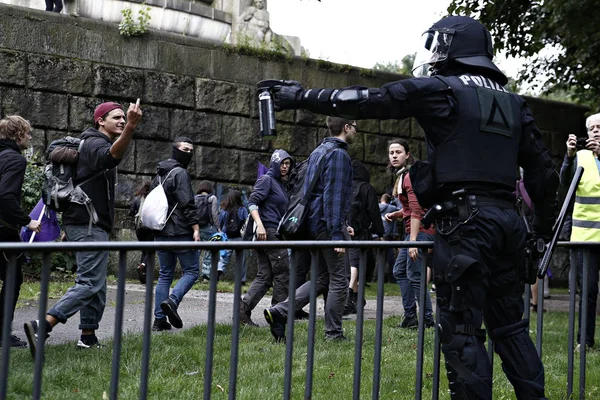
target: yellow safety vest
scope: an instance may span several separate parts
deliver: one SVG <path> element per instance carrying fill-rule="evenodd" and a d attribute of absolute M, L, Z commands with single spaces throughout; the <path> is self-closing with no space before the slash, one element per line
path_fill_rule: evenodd
<path fill-rule="evenodd" d="M 573 222 L 572 226 L 571 241 L 586 242 L 600 242 L 600 174 L 593 151 L 587 150 L 581 150 L 577 152 L 577 165 L 584 167 L 584 172 L 576 192 L 576 197 L 572 216 Z"/>

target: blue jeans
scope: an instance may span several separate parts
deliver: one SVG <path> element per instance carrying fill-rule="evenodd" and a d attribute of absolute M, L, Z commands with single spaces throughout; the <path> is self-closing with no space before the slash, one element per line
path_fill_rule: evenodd
<path fill-rule="evenodd" d="M 211 252 L 203 250 L 204 251 L 198 252 L 199 260 L 202 265 L 202 276 L 210 277 L 211 264 L 212 256 Z M 217 232 L 212 226 L 208 226 L 200 229 L 200 236 L 202 241 L 208 241 L 213 234 Z"/>
<path fill-rule="evenodd" d="M 225 250 L 221 252 L 223 254 L 220 258 L 218 265 L 218 271 L 225 273 L 227 265 L 229 264 L 233 250 Z M 245 261 L 245 250 L 242 250 L 242 282 L 245 282 L 247 277 L 246 278 L 247 270 Z M 237 238 L 231 238 L 227 241 L 242 241 L 242 237 Z"/>
<path fill-rule="evenodd" d="M 393 268 L 393 275 L 400 287 L 404 311 L 405 318 L 412 318 L 416 316 L 417 306 L 420 295 L 421 270 L 425 255 L 422 248 L 418 250 L 418 259 L 413 261 L 408 255 L 408 248 L 401 248 Z M 425 294 L 425 321 L 433 321 L 433 316 L 431 299 L 428 291 L 426 289 Z M 417 236 L 417 241 L 433 241 L 433 235 L 419 232 Z M 410 235 L 406 235 L 405 241 L 410 241 Z"/>
<path fill-rule="evenodd" d="M 160 266 L 158 282 L 156 287 L 155 296 L 155 310 L 154 314 L 156 319 L 161 319 L 166 317 L 159 305 L 168 298 L 169 298 L 178 306 L 187 292 L 189 291 L 198 278 L 199 274 L 198 250 L 178 250 L 176 251 L 157 251 Z M 189 235 L 169 237 L 161 236 L 156 236 L 154 241 L 193 241 L 191 234 Z M 169 296 L 169 291 L 173 280 L 177 259 L 179 260 L 183 274 Z"/>
<path fill-rule="evenodd" d="M 66 323 L 67 319 L 76 313 L 80 312 L 80 330 L 97 330 L 105 309 L 106 297 L 106 277 L 109 253 L 108 251 L 81 251 L 76 253 L 77 269 L 75 283 L 47 313 L 56 318 L 62 323 Z M 109 240 L 108 231 L 93 225 L 88 236 L 88 224 L 84 225 L 66 225 L 65 230 L 68 241 L 77 242 L 103 242 Z"/>

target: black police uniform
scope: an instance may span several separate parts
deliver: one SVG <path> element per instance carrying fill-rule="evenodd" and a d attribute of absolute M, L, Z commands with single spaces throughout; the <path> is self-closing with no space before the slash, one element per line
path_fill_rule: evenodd
<path fill-rule="evenodd" d="M 523 167 L 525 186 L 535 206 L 534 235 L 549 236 L 554 220 L 558 177 L 526 102 L 520 96 L 508 92 L 503 86 L 507 79 L 491 62 L 491 37 L 481 24 L 467 17 L 450 17 L 439 22 L 459 31 L 461 25 L 475 23 L 485 31 L 487 64 L 479 65 L 472 58 L 450 63 L 434 77 L 408 79 L 387 84 L 380 88 L 351 87 L 342 89 L 303 89 L 297 82 L 285 81 L 272 89 L 275 105 L 279 109 L 305 109 L 318 113 L 357 119 L 391 119 L 416 118 L 426 134 L 429 168 L 422 164 L 416 175 L 431 171 L 431 175 L 415 185 L 430 183 L 433 189 L 428 199 L 438 205 L 434 251 L 434 268 L 438 309 L 441 319 L 440 332 L 452 399 L 490 399 L 492 395 L 492 372 L 485 346 L 485 331 L 480 328 L 483 320 L 503 364 L 503 370 L 514 387 L 518 399 L 544 399 L 544 368 L 527 332 L 528 320 L 523 320 L 522 277 L 527 232 L 523 221 L 515 209 L 515 190 L 517 166 Z"/>

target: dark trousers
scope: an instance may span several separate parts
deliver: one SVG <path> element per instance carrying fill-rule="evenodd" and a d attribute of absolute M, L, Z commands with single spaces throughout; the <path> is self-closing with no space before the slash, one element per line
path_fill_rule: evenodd
<path fill-rule="evenodd" d="M 62 11 L 63 5 L 62 0 L 45 0 L 46 4 L 46 11 L 51 11 L 59 13 Z"/>
<path fill-rule="evenodd" d="M 266 293 L 271 286 L 273 287 L 272 306 L 285 300 L 288 294 L 289 274 L 289 257 L 287 249 L 282 248 L 280 249 L 273 249 L 257 250 L 258 260 L 258 271 L 256 276 L 242 300 L 249 310 L 253 310 Z M 266 228 L 268 241 L 277 241 L 276 232 L 276 228 Z"/>
<path fill-rule="evenodd" d="M 519 271 L 523 264 L 523 253 L 526 237 L 526 229 L 523 221 L 513 209 L 502 209 L 495 207 L 481 207 L 478 214 L 466 224 L 459 224 L 458 217 L 452 217 L 443 227 L 446 232 L 451 228 L 456 228 L 454 232 L 445 235 L 440 232 L 440 225 L 435 239 L 433 259 L 438 306 L 441 322 L 440 334 L 452 399 L 474 398 L 492 399 L 492 375 L 490 363 L 485 346 L 485 332 L 480 329 L 483 320 L 495 346 L 495 350 L 502 360 L 504 372 L 513 386 L 518 399 L 544 399 L 544 374 L 543 367 L 528 333 L 526 320 L 522 320 L 523 310 L 523 286 L 520 282 Z"/>
<path fill-rule="evenodd" d="M 307 275 L 310 271 L 311 265 L 311 255 L 310 250 L 296 250 L 292 250 L 291 256 L 295 260 L 296 272 L 296 289 L 303 285 L 307 280 Z"/>
<path fill-rule="evenodd" d="M 138 240 L 138 241 L 143 242 L 142 241 L 146 242 L 147 241 L 154 241 L 154 236 L 153 232 L 149 229 L 143 228 L 139 228 L 141 229 L 136 229 L 136 236 Z M 148 255 L 149 251 L 142 250 L 141 253 L 140 263 L 146 264 L 147 262 Z"/>
<path fill-rule="evenodd" d="M 0 293 L 0 334 L 4 317 L 4 309 L 5 301 L 8 301 L 11 305 L 10 315 L 8 317 L 12 322 L 23 279 L 22 265 L 24 261 L 24 256 L 20 255 L 17 259 L 16 264 L 15 276 L 15 281 L 11 282 L 6 282 L 6 276 L 9 265 L 9 254 L 0 253 L 0 279 L 3 283 Z M 0 242 L 21 242 L 18 231 L 4 228 L 0 228 Z M 5 288 L 11 284 L 14 288 L 14 296 L 10 299 L 6 299 L 6 292 Z"/>
<path fill-rule="evenodd" d="M 330 337 L 338 337 L 343 335 L 342 324 L 342 316 L 348 289 L 348 277 L 345 262 L 344 254 L 338 254 L 331 248 L 315 250 L 315 255 L 318 255 L 319 261 L 317 276 L 310 279 L 317 279 L 317 295 L 328 293 L 325 305 L 325 323 L 326 327 L 325 334 Z M 309 303 L 310 299 L 310 280 L 301 286 L 296 291 L 296 303 L 294 312 L 299 310 Z M 274 307 L 277 312 L 285 318 L 289 310 L 288 298 Z M 329 240 L 328 234 L 320 234 L 315 237 L 315 240 Z"/>
<path fill-rule="evenodd" d="M 589 248 L 587 286 L 588 286 L 587 307 L 587 326 L 585 338 L 585 342 L 588 346 L 593 347 L 595 342 L 594 338 L 595 334 L 596 312 L 599 287 L 600 255 L 600 249 L 594 248 Z M 581 314 L 583 295 L 583 249 L 572 249 L 571 266 L 577 268 L 580 288 L 578 320 L 578 325 L 577 342 L 581 343 Z"/>

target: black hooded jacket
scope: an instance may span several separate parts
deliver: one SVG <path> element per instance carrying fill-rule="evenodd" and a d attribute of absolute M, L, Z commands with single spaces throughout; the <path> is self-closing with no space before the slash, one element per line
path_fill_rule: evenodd
<path fill-rule="evenodd" d="M 15 229 L 19 229 L 19 227 L 28 225 L 31 219 L 24 211 L 21 206 L 21 199 L 22 189 L 27 163 L 26 159 L 21 154 L 21 150 L 19 146 L 15 141 L 3 139 L 0 142 L 0 174 L 0 229 L 7 227 Z"/>
<path fill-rule="evenodd" d="M 153 180 L 151 184 L 151 190 L 158 186 L 160 176 L 169 205 L 169 213 L 172 213 L 165 226 L 159 235 L 168 236 L 178 236 L 189 235 L 191 241 L 192 239 L 193 230 L 192 226 L 198 223 L 199 215 L 194 200 L 194 196 L 189 173 L 182 164 L 175 160 L 170 158 L 159 163 L 157 169 L 157 175 Z"/>
<path fill-rule="evenodd" d="M 355 193 L 355 189 L 360 185 L 357 197 L 360 202 L 364 205 L 364 211 L 367 215 L 368 219 L 371 223 L 370 232 L 355 232 L 355 239 L 364 239 L 369 238 L 370 234 L 374 234 L 380 237 L 384 237 L 384 229 L 379 209 L 379 202 L 374 188 L 370 183 L 370 173 L 364 164 L 358 160 L 352 160 L 353 176 L 353 193 Z"/>

